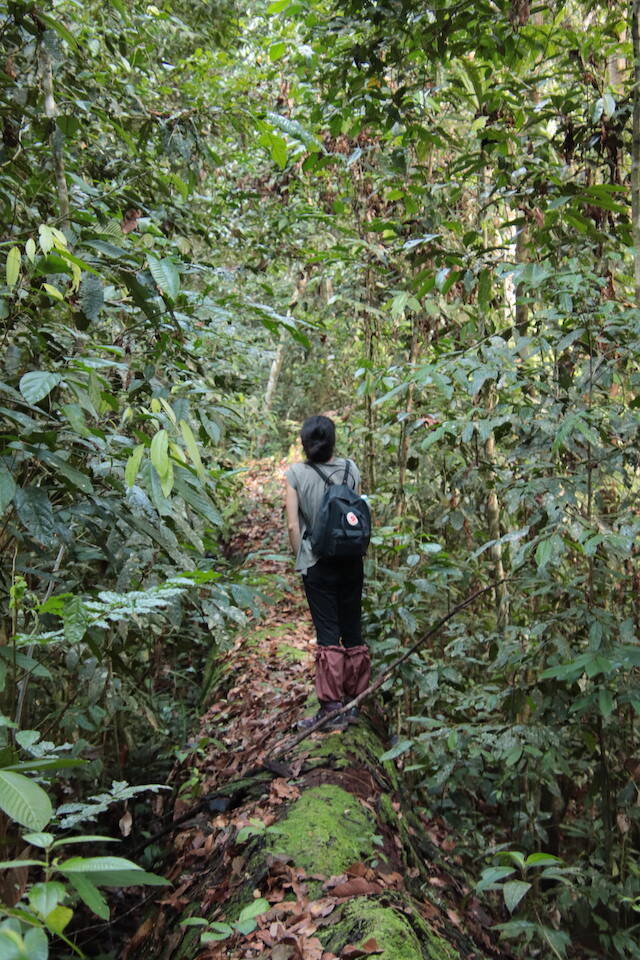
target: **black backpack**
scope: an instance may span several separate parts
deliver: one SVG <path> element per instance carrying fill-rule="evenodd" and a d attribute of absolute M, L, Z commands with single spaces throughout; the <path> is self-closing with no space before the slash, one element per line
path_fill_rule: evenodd
<path fill-rule="evenodd" d="M 335 482 L 314 463 L 305 464 L 317 472 L 325 483 L 324 495 L 314 523 L 308 534 L 313 552 L 320 558 L 363 556 L 367 551 L 371 534 L 371 524 L 370 511 L 367 502 L 350 487 L 347 482 L 350 474 L 350 465 L 347 459 L 342 483 Z"/>

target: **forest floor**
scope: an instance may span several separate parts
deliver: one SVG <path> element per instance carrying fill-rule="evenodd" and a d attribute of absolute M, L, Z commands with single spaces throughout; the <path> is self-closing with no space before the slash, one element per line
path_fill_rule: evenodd
<path fill-rule="evenodd" d="M 454 841 L 443 822 L 420 813 L 419 831 L 403 820 L 398 791 L 382 781 L 373 768 L 384 747 L 377 738 L 384 729 L 375 707 L 368 707 L 368 723 L 376 744 L 368 770 L 363 759 L 365 731 L 349 730 L 359 754 L 356 762 L 353 744 L 351 758 L 327 770 L 327 743 L 344 735 L 315 733 L 300 745 L 282 768 L 231 807 L 199 812 L 174 833 L 168 877 L 174 889 L 159 901 L 160 913 L 147 917 L 132 937 L 123 954 L 124 960 L 146 956 L 208 960 L 247 960 L 261 956 L 281 960 L 330 960 L 363 957 L 382 952 L 374 941 L 341 945 L 335 953 L 323 946 L 333 910 L 354 897 L 389 895 L 407 915 L 417 912 L 408 903 L 407 883 L 425 882 L 430 894 L 418 901 L 419 921 L 443 948 L 432 956 L 447 956 L 453 930 L 475 949 L 461 954 L 466 957 L 504 956 L 487 929 L 493 924 L 462 879 Z M 234 646 L 216 664 L 209 705 L 192 740 L 193 750 L 175 773 L 174 786 L 181 785 L 173 811 L 174 820 L 186 814 L 202 796 L 214 794 L 258 769 L 309 710 L 313 683 L 314 634 L 297 576 L 280 558 L 288 551 L 282 508 L 285 461 L 264 460 L 251 463 L 245 477 L 247 509 L 232 542 L 232 553 L 268 584 L 271 604 L 237 636 Z M 247 827 L 263 838 L 304 791 L 320 785 L 320 789 L 344 788 L 359 801 L 365 814 L 374 820 L 383 798 L 391 814 L 390 827 L 383 826 L 369 857 L 353 856 L 341 870 L 323 871 L 320 851 L 312 869 L 289 857 L 270 856 L 255 889 L 247 886 L 252 854 L 238 840 L 238 832 Z M 188 916 L 223 922 L 253 899 L 267 900 L 271 908 L 259 917 L 254 931 L 198 946 L 201 928 L 189 928 L 189 945 L 185 947 L 185 929 L 177 924 Z M 426 864 L 406 855 L 407 830 L 419 847 L 438 851 L 438 863 Z M 318 768 L 318 754 L 323 753 L 322 769 Z"/>

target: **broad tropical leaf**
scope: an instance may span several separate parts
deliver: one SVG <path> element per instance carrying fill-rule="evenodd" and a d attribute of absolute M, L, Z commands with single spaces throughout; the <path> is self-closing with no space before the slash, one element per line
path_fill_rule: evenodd
<path fill-rule="evenodd" d="M 62 378 L 59 374 L 46 371 L 32 371 L 23 375 L 20 381 L 19 388 L 25 400 L 31 405 L 35 405 L 45 397 L 61 382 Z"/>
<path fill-rule="evenodd" d="M 43 789 L 33 781 L 19 773 L 0 770 L 0 807 L 7 815 L 11 819 L 31 830 L 41 831 L 51 819 L 53 811 L 50 799 Z"/>

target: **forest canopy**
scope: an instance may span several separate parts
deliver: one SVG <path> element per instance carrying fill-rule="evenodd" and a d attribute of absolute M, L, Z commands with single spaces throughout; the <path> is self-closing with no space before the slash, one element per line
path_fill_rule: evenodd
<path fill-rule="evenodd" d="M 450 622 L 430 648 L 410 658 L 382 690 L 395 759 L 413 803 L 436 812 L 458 833 L 469 884 L 506 912 L 500 931 L 516 956 L 638 957 L 640 807 L 638 803 L 639 636 L 640 184 L 640 1 L 530 3 L 526 0 L 335 0 L 101 2 L 0 0 L 0 331 L 0 734 L 0 826 L 7 862 L 34 848 L 36 866 L 62 835 L 115 832 L 125 802 L 153 804 L 204 702 L 218 656 L 268 601 L 275 582 L 238 563 L 229 544 L 244 509 L 241 474 L 256 458 L 287 458 L 304 416 L 328 411 L 338 422 L 339 448 L 357 455 L 376 522 L 367 568 L 366 633 L 380 669 L 432 623 L 476 589 L 495 588 Z M 0 957 L 42 958 L 74 941 L 77 907 L 109 917 L 100 886 L 163 882 L 152 847 L 139 859 L 117 858 L 92 880 L 87 866 L 50 878 L 46 914 L 36 867 L 20 886 L 1 879 Z"/>

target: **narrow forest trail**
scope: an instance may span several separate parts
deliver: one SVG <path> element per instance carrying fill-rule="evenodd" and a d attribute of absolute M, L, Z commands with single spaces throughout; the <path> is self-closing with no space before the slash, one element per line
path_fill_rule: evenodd
<path fill-rule="evenodd" d="M 187 960 L 248 960 L 259 957 L 275 960 L 344 960 L 373 955 L 389 960 L 472 960 L 506 956 L 486 930 L 492 923 L 459 876 L 453 841 L 442 823 L 403 808 L 400 786 L 393 765 L 378 762 L 386 746 L 381 718 L 368 706 L 364 717 L 344 733 L 314 734 L 298 746 L 280 768 L 253 778 L 253 772 L 312 707 L 314 636 L 297 576 L 273 556 L 286 550 L 281 504 L 286 463 L 266 460 L 251 464 L 245 478 L 247 510 L 231 546 L 257 576 L 264 576 L 273 600 L 258 621 L 239 631 L 234 647 L 217 664 L 208 706 L 194 740 L 194 750 L 177 771 L 175 782 L 190 785 L 175 802 L 174 820 L 184 815 L 202 796 L 223 792 L 226 785 L 245 780 L 229 803 L 218 795 L 211 809 L 201 811 L 175 831 L 167 875 L 174 887 L 128 942 L 122 959 Z M 254 921 L 255 929 L 220 941 L 199 942 L 203 931 L 216 934 L 220 928 L 181 925 L 191 916 L 215 923 L 233 923 L 247 906 L 259 900 L 270 907 Z"/>

